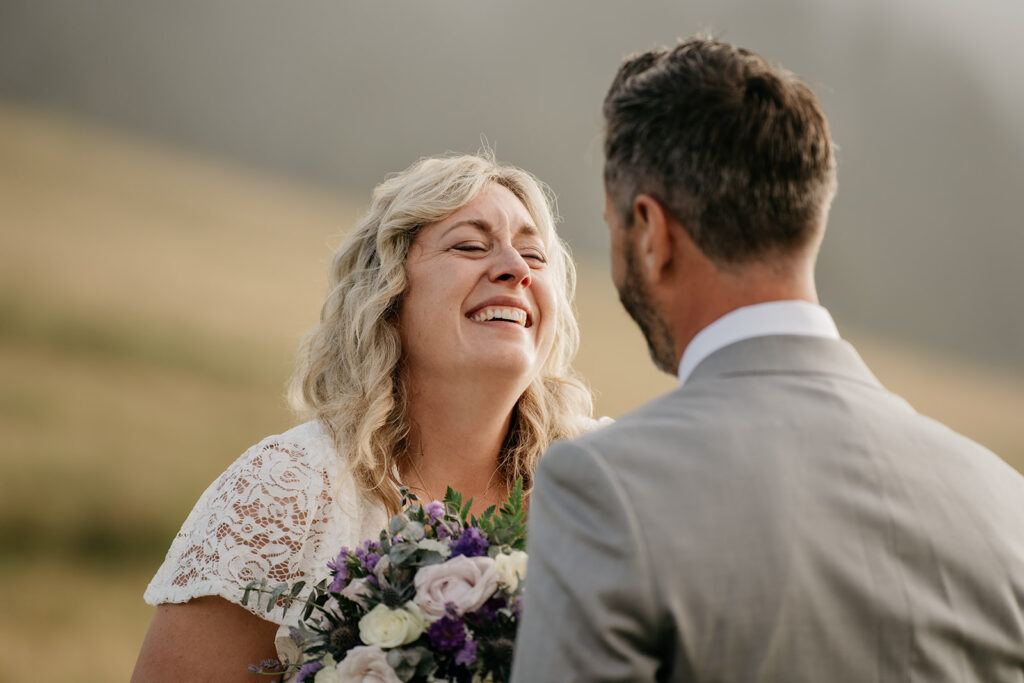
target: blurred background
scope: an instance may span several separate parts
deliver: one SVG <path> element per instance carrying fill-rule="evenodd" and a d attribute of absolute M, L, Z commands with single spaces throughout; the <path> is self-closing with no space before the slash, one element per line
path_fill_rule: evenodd
<path fill-rule="evenodd" d="M 598 414 L 617 416 L 674 385 L 651 367 L 640 335 L 621 311 L 606 272 L 607 244 L 601 214 L 600 101 L 622 56 L 703 30 L 756 50 L 802 75 L 821 96 L 839 146 L 840 186 L 818 271 L 821 299 L 882 381 L 918 408 L 987 445 L 1018 469 L 1024 469 L 1024 327 L 1020 195 L 1024 185 L 1024 91 L 1019 86 L 1024 5 L 1004 1 L 904 0 L 753 0 L 625 3 L 608 0 L 275 3 L 266 0 L 142 1 L 0 0 L 0 539 L 0 577 L 6 589 L 0 636 L 7 650 L 0 681 L 126 680 L 152 611 L 140 597 L 176 530 L 202 490 L 248 445 L 293 423 L 282 396 L 295 345 L 318 316 L 330 250 L 364 209 L 373 185 L 423 155 L 494 147 L 500 160 L 524 166 L 549 183 L 558 195 L 562 232 L 578 258 L 583 343 L 577 366 L 598 394 Z"/>

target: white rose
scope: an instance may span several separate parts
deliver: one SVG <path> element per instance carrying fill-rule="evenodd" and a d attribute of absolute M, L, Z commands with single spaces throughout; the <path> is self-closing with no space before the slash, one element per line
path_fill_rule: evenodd
<path fill-rule="evenodd" d="M 507 554 L 503 553 L 497 555 L 494 560 L 500 583 L 508 587 L 510 591 L 515 591 L 519 586 L 521 581 L 525 580 L 528 556 L 526 552 L 519 550 L 514 550 Z"/>
<path fill-rule="evenodd" d="M 426 623 L 423 615 L 418 606 L 408 601 L 403 607 L 392 609 L 383 604 L 378 604 L 359 620 L 359 634 L 362 641 L 368 645 L 384 648 L 391 648 L 410 643 L 418 638 L 426 628 Z"/>
<path fill-rule="evenodd" d="M 341 683 L 336 664 L 332 655 L 327 654 L 321 662 L 325 665 L 314 675 L 313 683 Z"/>
<path fill-rule="evenodd" d="M 414 600 L 428 618 L 433 621 L 445 615 L 447 603 L 452 603 L 457 614 L 464 614 L 480 608 L 493 594 L 497 588 L 498 576 L 494 561 L 487 557 L 475 557 L 471 558 L 459 555 L 441 564 L 423 567 L 418 570 L 414 580 L 416 591 Z"/>
<path fill-rule="evenodd" d="M 348 651 L 345 657 L 337 667 L 338 681 L 356 681 L 364 683 L 401 683 L 393 669 L 388 665 L 385 654 L 379 647 L 367 646 L 358 646 Z"/>

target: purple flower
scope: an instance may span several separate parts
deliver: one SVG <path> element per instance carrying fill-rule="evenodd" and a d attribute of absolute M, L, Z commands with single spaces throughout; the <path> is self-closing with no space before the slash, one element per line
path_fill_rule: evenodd
<path fill-rule="evenodd" d="M 378 553 L 368 553 L 363 560 L 363 566 L 366 571 L 372 573 L 374 570 L 381 557 Z"/>
<path fill-rule="evenodd" d="M 497 595 L 487 600 L 478 610 L 465 615 L 465 618 L 470 627 L 476 629 L 484 628 L 495 620 L 500 609 L 506 606 L 506 601 L 504 597 Z"/>
<path fill-rule="evenodd" d="M 445 505 L 439 501 L 435 500 L 427 504 L 424 509 L 427 516 L 431 524 L 436 524 L 436 522 L 443 518 L 445 513 Z"/>
<path fill-rule="evenodd" d="M 276 672 L 282 668 L 282 664 L 279 660 L 272 658 L 260 660 L 258 665 L 251 664 L 247 667 L 250 673 L 257 674 Z"/>
<path fill-rule="evenodd" d="M 489 621 L 494 619 L 501 608 L 505 606 L 505 599 L 499 595 L 488 600 L 480 609 L 477 613 L 487 620 Z"/>
<path fill-rule="evenodd" d="M 328 592 L 341 593 L 347 583 L 347 571 L 344 576 L 340 571 L 334 577 L 328 588 Z"/>
<path fill-rule="evenodd" d="M 304 683 L 307 679 L 311 681 L 316 672 L 317 672 L 324 668 L 323 664 L 319 662 L 311 662 L 302 666 L 299 671 L 296 678 L 296 683 Z"/>
<path fill-rule="evenodd" d="M 433 648 L 440 652 L 449 652 L 459 650 L 464 647 L 466 640 L 466 630 L 462 620 L 449 616 L 444 616 L 432 623 L 427 630 L 427 637 Z"/>
<path fill-rule="evenodd" d="M 368 573 L 372 573 L 381 556 L 378 554 L 379 546 L 371 540 L 366 542 L 362 547 L 355 550 L 354 555 L 361 564 L 362 568 Z"/>
<path fill-rule="evenodd" d="M 466 666 L 472 665 L 475 661 L 477 657 L 477 645 L 475 641 L 467 640 L 459 651 L 455 654 L 455 663 L 459 665 Z"/>
<path fill-rule="evenodd" d="M 344 578 L 347 578 L 348 574 L 348 569 L 347 562 L 349 551 L 347 547 L 342 547 L 336 558 L 328 562 L 327 566 L 334 574 L 344 574 Z"/>
<path fill-rule="evenodd" d="M 329 561 L 327 566 L 332 572 L 334 577 L 328 589 L 330 592 L 340 592 L 345 585 L 349 576 L 349 571 L 347 563 L 349 552 L 348 547 L 343 547 L 334 560 Z"/>
<path fill-rule="evenodd" d="M 489 547 L 489 543 L 480 530 L 475 527 L 469 527 L 464 530 L 462 534 L 452 547 L 452 557 L 463 555 L 467 557 L 477 557 L 486 555 L 487 548 Z"/>

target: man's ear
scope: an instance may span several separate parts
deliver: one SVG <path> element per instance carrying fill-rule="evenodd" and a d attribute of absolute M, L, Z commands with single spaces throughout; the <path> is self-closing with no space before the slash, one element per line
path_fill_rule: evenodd
<path fill-rule="evenodd" d="M 651 195 L 641 194 L 634 199 L 633 208 L 633 225 L 631 230 L 638 230 L 638 254 L 642 265 L 652 279 L 656 281 L 662 279 L 671 269 L 673 265 L 677 237 L 672 229 L 672 218 L 663 205 Z"/>

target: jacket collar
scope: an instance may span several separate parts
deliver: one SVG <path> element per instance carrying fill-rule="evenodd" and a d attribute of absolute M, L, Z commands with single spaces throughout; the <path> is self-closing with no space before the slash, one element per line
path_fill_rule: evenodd
<path fill-rule="evenodd" d="M 710 378 L 761 374 L 811 374 L 836 376 L 875 386 L 882 386 L 852 346 L 844 340 L 800 335 L 772 335 L 745 339 L 719 349 L 708 356 L 694 370 L 683 388 Z"/>

